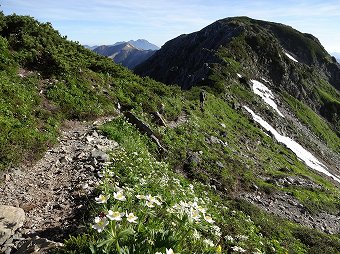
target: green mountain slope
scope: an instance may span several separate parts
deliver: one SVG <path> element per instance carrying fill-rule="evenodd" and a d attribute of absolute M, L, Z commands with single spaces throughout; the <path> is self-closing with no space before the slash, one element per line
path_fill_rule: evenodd
<path fill-rule="evenodd" d="M 180 36 L 168 42 L 153 56 L 136 68 L 135 72 L 144 76 L 149 76 L 159 81 L 169 84 L 177 84 L 186 90 L 192 86 L 210 86 L 220 91 L 224 90 L 226 84 L 233 84 L 237 72 L 251 79 L 258 79 L 263 78 L 272 83 L 272 88 L 279 92 L 284 91 L 301 101 L 319 113 L 329 121 L 339 135 L 339 109 L 340 67 L 335 58 L 330 56 L 315 37 L 309 34 L 304 34 L 288 26 L 276 23 L 255 20 L 245 17 L 238 17 L 219 20 L 197 32 Z M 296 57 L 297 63 L 288 57 Z"/>
<path fill-rule="evenodd" d="M 56 142 L 60 125 L 67 119 L 93 119 L 102 115 L 117 114 L 117 103 L 121 105 L 123 111 L 130 111 L 149 126 L 167 152 L 160 151 L 151 139 L 143 135 L 120 114 L 113 122 L 102 127 L 101 131 L 118 142 L 121 148 L 112 152 L 113 160 L 98 188 L 98 194 L 111 195 L 108 204 L 94 205 L 83 223 L 94 225 L 94 218 L 113 209 L 132 212 L 139 217 L 136 223 L 127 223 L 125 214 L 122 223 L 112 221 L 101 233 L 89 227 L 85 233 L 70 237 L 61 253 L 163 253 L 171 248 L 177 253 L 230 253 L 244 250 L 249 253 L 337 253 L 340 248 L 340 239 L 336 217 L 340 211 L 340 193 L 336 181 L 308 167 L 289 149 L 266 134 L 242 106 L 246 105 L 255 108 L 284 132 L 291 135 L 314 152 L 321 146 L 325 149 L 317 154 L 332 172 L 336 171 L 336 158 L 331 157 L 338 154 L 338 138 L 333 130 L 333 122 L 327 122 L 308 106 L 281 92 L 275 91 L 285 106 L 281 108 L 287 119 L 282 119 L 256 95 L 237 73 L 250 77 L 255 70 L 248 70 L 229 56 L 230 52 L 222 48 L 218 53 L 225 60 L 225 64 L 215 65 L 209 77 L 212 87 L 195 87 L 187 91 L 135 75 L 126 69 L 62 37 L 48 24 L 42 24 L 29 17 L 0 15 L 0 22 L 0 128 L 0 165 L 2 170 L 23 162 L 35 161 L 51 145 Z M 244 197 L 261 196 L 264 202 L 271 196 L 288 197 L 298 211 L 282 208 L 286 214 L 277 213 L 277 218 Z M 316 92 L 328 102 L 338 103 L 338 92 L 329 86 L 330 79 L 322 79 L 324 86 L 320 86 Z M 148 197 L 157 208 L 148 210 L 145 199 L 138 201 L 136 194 L 156 197 L 162 204 L 158 206 L 155 200 Z M 126 203 L 120 203 L 114 197 L 119 191 L 117 184 L 125 191 Z M 206 93 L 205 110 L 200 109 L 199 94 L 204 89 Z M 162 127 L 155 120 L 155 114 L 160 111 L 167 125 Z M 311 145 L 305 136 L 308 131 L 319 134 Z M 310 121 L 303 118 L 313 114 Z M 287 114 L 294 109 L 297 115 Z"/>
<path fill-rule="evenodd" d="M 118 97 L 121 104 L 128 102 L 136 105 L 142 101 L 149 101 L 149 89 L 156 89 L 159 85 L 154 81 L 154 87 L 135 86 L 134 82 L 145 83 L 141 79 L 132 74 L 122 67 L 114 64 L 111 60 L 97 55 L 78 44 L 61 37 L 49 24 L 41 24 L 29 17 L 14 16 L 2 16 L 1 16 L 1 107 L 1 122 L 0 167 L 3 168 L 16 163 L 33 159 L 43 151 L 50 144 L 54 142 L 57 135 L 57 130 L 64 119 L 81 119 L 92 118 L 114 112 Z M 136 91 L 140 90 L 136 99 L 137 94 L 125 92 L 131 88 Z M 130 102 L 131 98 L 135 98 L 134 102 Z"/>
<path fill-rule="evenodd" d="M 168 42 L 148 60 L 136 67 L 135 72 L 169 84 L 179 84 L 184 90 L 194 86 L 208 87 L 217 94 L 225 94 L 225 99 L 239 106 L 248 106 L 252 104 L 251 108 L 256 108 L 255 112 L 276 128 L 283 136 L 293 137 L 319 157 L 339 175 L 340 170 L 339 165 L 340 140 L 339 135 L 339 116 L 340 102 L 339 83 L 340 67 L 336 60 L 329 55 L 315 37 L 309 34 L 303 34 L 292 28 L 281 24 L 256 20 L 245 17 L 238 17 L 219 20 L 197 32 L 180 36 Z M 267 104 L 272 111 L 267 111 L 256 103 L 252 102 L 254 96 L 248 92 L 260 94 L 268 99 L 273 100 Z M 281 110 L 285 110 L 286 114 L 279 113 L 280 118 L 275 112 L 276 102 Z M 329 154 L 324 157 L 323 152 Z"/>

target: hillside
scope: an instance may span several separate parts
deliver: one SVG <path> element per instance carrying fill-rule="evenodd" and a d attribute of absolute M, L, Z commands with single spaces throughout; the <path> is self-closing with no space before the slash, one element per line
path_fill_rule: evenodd
<path fill-rule="evenodd" d="M 168 42 L 152 57 L 136 68 L 135 73 L 145 76 L 149 76 L 159 81 L 169 84 L 179 84 L 184 90 L 194 86 L 204 86 L 217 87 L 220 82 L 215 81 L 221 76 L 225 76 L 225 83 L 234 81 L 237 72 L 251 79 L 262 78 L 268 80 L 278 92 L 285 92 L 304 103 L 330 121 L 339 134 L 339 124 L 337 118 L 339 111 L 340 67 L 336 60 L 329 55 L 314 36 L 301 33 L 291 27 L 280 24 L 255 20 L 244 17 L 230 18 L 217 21 L 198 32 L 180 36 Z"/>
<path fill-rule="evenodd" d="M 138 48 L 128 42 L 124 43 L 120 43 L 116 45 L 110 46 L 102 45 L 92 49 L 95 52 L 101 55 L 106 56 L 112 59 L 115 63 L 119 63 L 128 68 L 131 69 L 143 62 L 154 54 L 156 52 L 153 50 L 146 50 Z M 141 46 L 143 46 L 142 43 Z"/>
<path fill-rule="evenodd" d="M 0 246 L 0 251 L 14 253 L 21 248 L 22 253 L 31 253 L 40 246 L 36 236 L 65 243 L 57 249 L 61 253 L 196 253 L 234 253 L 339 253 L 340 246 L 339 217 L 340 210 L 339 169 L 339 147 L 337 107 L 339 103 L 338 83 L 333 75 L 339 66 L 327 55 L 313 36 L 303 37 L 313 48 L 300 45 L 302 53 L 295 52 L 288 35 L 279 40 L 281 33 L 261 36 L 258 29 L 267 29 L 269 23 L 242 18 L 219 21 L 198 34 L 184 35 L 167 43 L 149 61 L 151 73 L 163 74 L 169 84 L 176 83 L 187 89 L 161 83 L 147 77 L 140 77 L 114 62 L 62 37 L 49 23 L 42 24 L 27 16 L 5 16 L 0 13 L 0 166 L 2 173 L 0 204 L 20 207 L 26 215 L 26 223 Z M 260 46 L 265 38 L 273 48 L 274 58 Z M 104 124 L 93 120 L 109 115 L 112 120 Z M 202 90 L 207 95 L 202 105 L 199 100 Z M 236 37 L 243 32 L 252 34 L 251 40 L 246 36 Z M 278 45 L 279 42 L 284 44 L 287 56 Z M 158 58 L 160 67 L 158 72 L 154 63 Z M 295 83 L 290 83 L 298 70 Z M 187 75 L 193 75 L 188 83 Z M 138 69 L 146 70 L 145 64 Z"/>

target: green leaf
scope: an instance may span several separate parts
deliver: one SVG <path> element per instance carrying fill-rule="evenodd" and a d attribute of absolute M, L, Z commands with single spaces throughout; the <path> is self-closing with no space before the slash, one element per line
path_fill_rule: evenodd
<path fill-rule="evenodd" d="M 96 252 L 96 251 L 93 244 L 91 243 L 89 247 L 91 252 L 91 253 L 95 254 Z"/>
<path fill-rule="evenodd" d="M 105 245 L 109 245 L 113 243 L 114 241 L 114 239 L 107 239 L 103 241 L 98 244 L 97 247 L 101 247 Z"/>
<path fill-rule="evenodd" d="M 119 231 L 118 238 L 126 238 L 132 235 L 134 235 L 135 231 L 134 232 L 133 228 L 129 227 L 131 228 L 128 228 L 120 232 Z"/>

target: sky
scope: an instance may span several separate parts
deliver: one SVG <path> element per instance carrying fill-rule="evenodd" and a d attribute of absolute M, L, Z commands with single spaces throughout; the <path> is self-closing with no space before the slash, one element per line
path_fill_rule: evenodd
<path fill-rule="evenodd" d="M 247 16 L 253 18 L 281 23 L 289 25 L 302 32 L 312 34 L 318 38 L 328 52 L 340 52 L 340 35 L 339 31 L 340 17 L 340 0 L 237 0 L 126 0 L 24 0 L 0 0 L 1 10 L 7 15 L 14 13 L 21 15 L 29 15 L 42 22 L 49 22 L 63 35 L 74 41 L 78 41 L 82 44 L 93 45 L 113 44 L 118 41 L 134 40 L 143 38 L 161 47 L 165 42 L 182 34 L 187 34 L 197 31 L 219 19 L 237 16 Z"/>

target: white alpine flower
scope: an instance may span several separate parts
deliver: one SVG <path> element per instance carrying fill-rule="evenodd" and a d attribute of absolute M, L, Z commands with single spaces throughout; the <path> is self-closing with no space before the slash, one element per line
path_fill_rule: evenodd
<path fill-rule="evenodd" d="M 95 223 L 96 224 L 92 225 L 92 228 L 98 231 L 99 233 L 103 231 L 106 226 L 107 226 L 109 222 L 108 222 L 106 217 L 95 217 Z"/>
<path fill-rule="evenodd" d="M 121 213 L 117 211 L 113 212 L 112 210 L 109 210 L 107 215 L 105 216 L 111 220 L 120 221 L 122 220 L 122 216 L 124 216 L 124 213 Z"/>
<path fill-rule="evenodd" d="M 128 222 L 133 223 L 137 223 L 137 220 L 139 218 L 132 213 L 129 213 L 129 215 L 126 211 L 126 217 L 128 221 Z"/>
<path fill-rule="evenodd" d="M 124 195 L 122 190 L 121 190 L 117 192 L 114 192 L 114 198 L 121 201 L 126 201 L 126 197 Z"/>
<path fill-rule="evenodd" d="M 100 194 L 98 198 L 97 196 L 95 199 L 97 204 L 98 203 L 107 203 L 107 201 L 109 198 L 109 196 L 106 196 L 102 194 Z"/>

